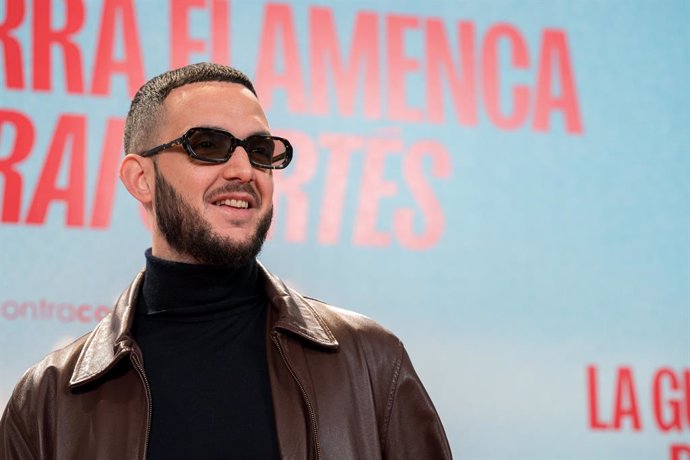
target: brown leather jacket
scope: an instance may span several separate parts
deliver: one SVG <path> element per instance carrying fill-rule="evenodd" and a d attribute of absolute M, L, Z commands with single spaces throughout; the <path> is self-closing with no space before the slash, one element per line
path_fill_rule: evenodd
<path fill-rule="evenodd" d="M 440 420 L 401 343 L 397 338 L 368 318 L 303 297 L 285 286 L 282 281 L 263 269 L 269 302 L 268 364 L 281 457 L 289 459 L 409 459 L 448 459 L 451 454 Z M 16 387 L 0 421 L 0 459 L 134 459 L 146 457 L 151 404 L 140 352 L 130 334 L 136 300 L 143 277 L 142 271 L 119 298 L 112 313 L 99 323 L 94 330 L 67 347 L 51 354 L 27 371 Z"/>

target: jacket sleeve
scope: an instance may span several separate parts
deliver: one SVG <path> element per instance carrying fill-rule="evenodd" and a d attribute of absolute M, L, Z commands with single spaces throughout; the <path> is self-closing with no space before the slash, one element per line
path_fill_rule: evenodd
<path fill-rule="evenodd" d="M 31 459 L 35 459 L 39 456 L 33 451 L 22 419 L 13 407 L 14 400 L 10 399 L 0 420 L 0 459 L 12 460 Z"/>
<path fill-rule="evenodd" d="M 387 406 L 383 437 L 383 457 L 389 459 L 452 459 L 452 454 L 442 424 L 430 398 L 415 371 L 404 347 L 400 344 L 400 356 L 391 382 Z"/>

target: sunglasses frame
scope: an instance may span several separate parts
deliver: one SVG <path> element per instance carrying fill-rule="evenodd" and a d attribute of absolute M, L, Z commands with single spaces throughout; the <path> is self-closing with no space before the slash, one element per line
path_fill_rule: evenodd
<path fill-rule="evenodd" d="M 243 147 L 247 153 L 250 162 L 252 166 L 264 169 L 283 169 L 287 167 L 292 159 L 293 153 L 293 149 L 290 143 L 287 139 L 280 137 L 268 135 L 254 135 L 244 139 L 238 139 L 230 133 L 224 130 L 206 127 L 194 127 L 186 131 L 182 136 L 167 143 L 155 147 L 139 154 L 141 157 L 149 157 L 170 148 L 181 144 L 185 151 L 191 158 L 204 162 L 216 164 L 224 163 L 228 161 L 237 147 Z M 207 131 L 223 135 L 229 136 L 231 140 L 230 147 L 223 158 L 210 158 L 197 155 L 194 151 L 189 142 L 192 135 L 200 131 Z M 280 142 L 285 146 L 286 152 L 273 159 L 283 160 L 281 164 L 275 165 L 274 164 L 268 165 L 255 162 L 248 147 L 247 141 L 254 138 L 269 139 Z"/>

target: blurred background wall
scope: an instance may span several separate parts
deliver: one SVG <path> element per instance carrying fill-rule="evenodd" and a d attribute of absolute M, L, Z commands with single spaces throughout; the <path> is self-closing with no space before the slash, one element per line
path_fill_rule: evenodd
<path fill-rule="evenodd" d="M 124 119 L 132 95 L 145 80 L 172 67 L 209 60 L 238 67 L 253 77 L 274 132 L 292 140 L 297 153 L 290 169 L 276 174 L 276 219 L 260 260 L 301 292 L 375 318 L 401 336 L 442 417 L 457 459 L 690 459 L 690 62 L 689 1 L 407 1 L 55 0 L 5 0 L 0 3 L 0 408 L 4 405 L 21 373 L 33 362 L 91 329 L 142 265 L 150 237 L 141 211 L 116 178 Z"/>

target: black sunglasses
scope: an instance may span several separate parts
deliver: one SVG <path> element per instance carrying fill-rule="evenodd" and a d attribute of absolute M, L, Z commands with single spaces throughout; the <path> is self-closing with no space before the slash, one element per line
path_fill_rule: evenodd
<path fill-rule="evenodd" d="M 247 152 L 250 163 L 256 167 L 268 169 L 282 169 L 288 166 L 292 158 L 293 150 L 288 140 L 284 138 L 266 135 L 254 135 L 242 140 L 238 139 L 228 132 L 218 129 L 202 127 L 196 127 L 190 129 L 180 137 L 167 143 L 155 147 L 140 154 L 144 157 L 148 157 L 177 145 L 182 145 L 189 156 L 197 160 L 216 164 L 227 162 L 236 148 L 241 146 Z"/>

